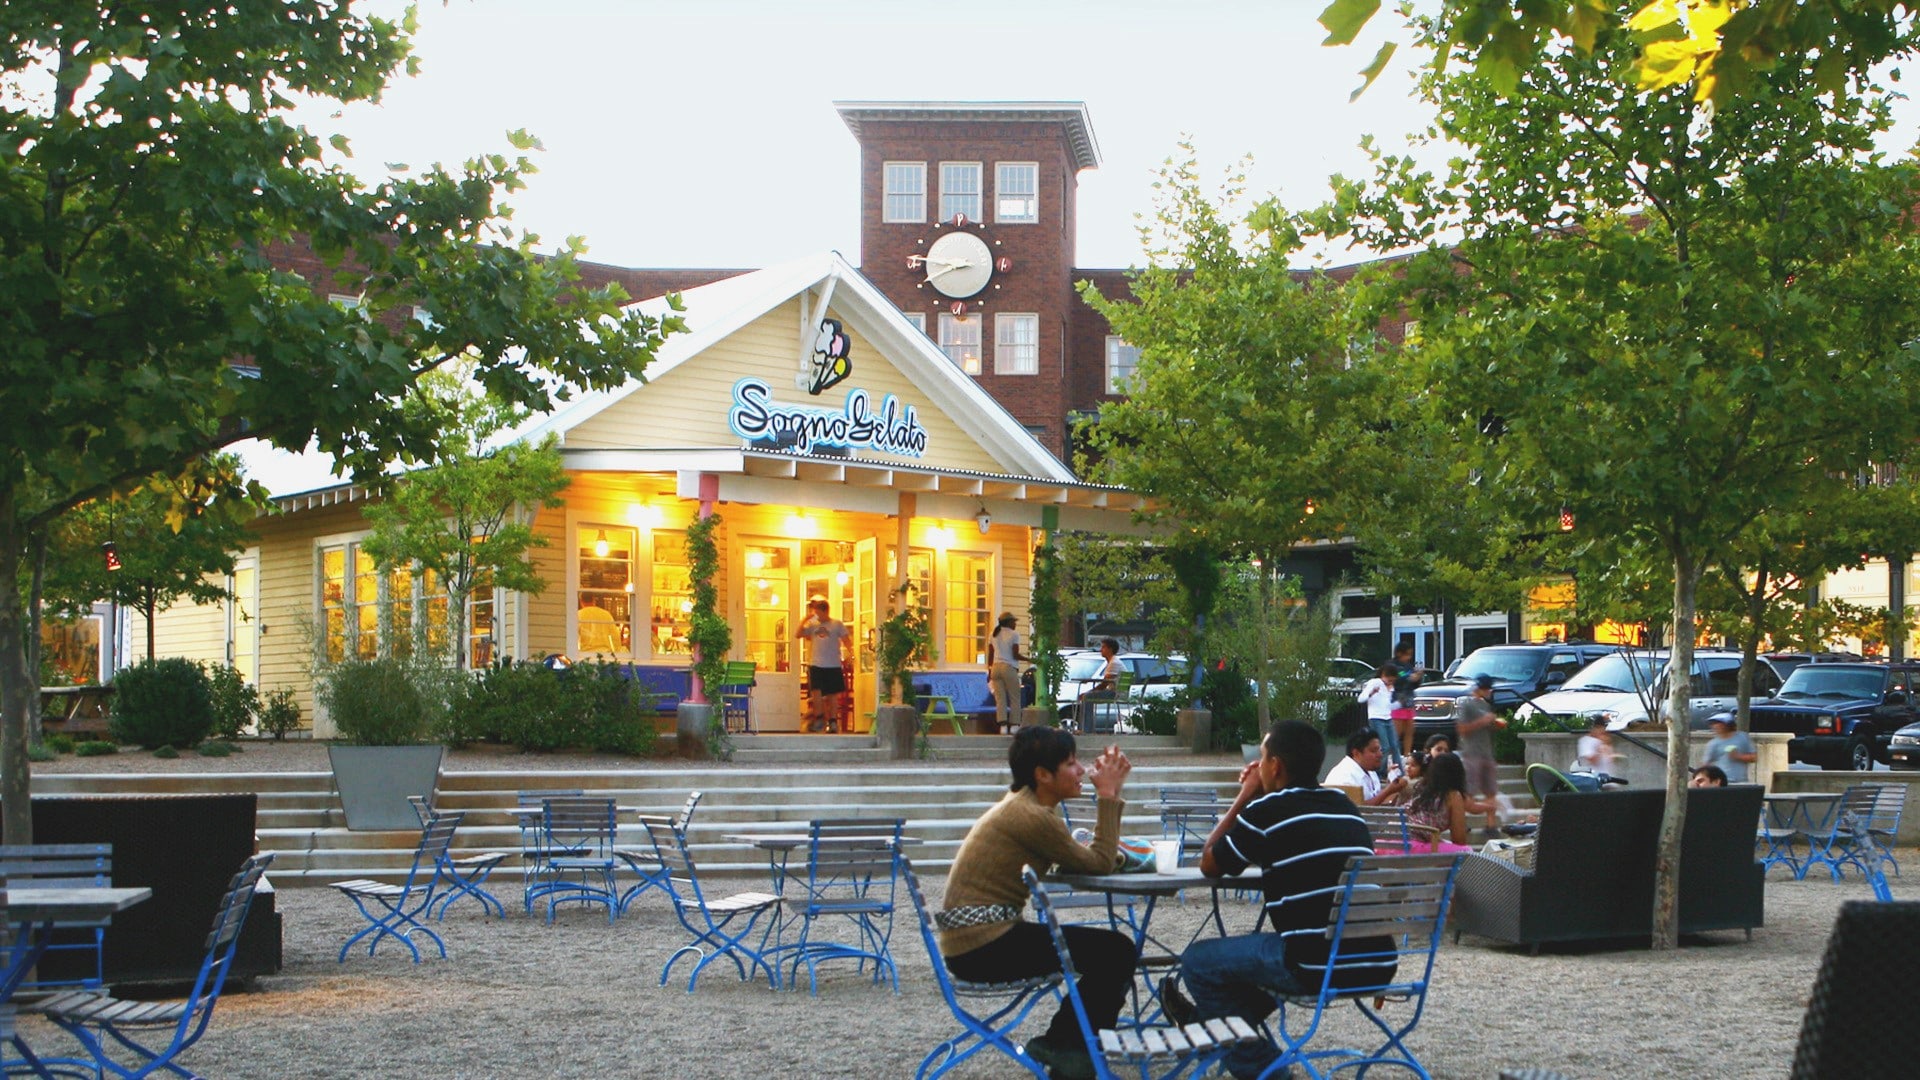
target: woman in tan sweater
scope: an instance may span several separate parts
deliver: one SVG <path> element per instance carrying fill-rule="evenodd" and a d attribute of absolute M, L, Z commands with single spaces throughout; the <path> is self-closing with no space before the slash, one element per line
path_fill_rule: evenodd
<path fill-rule="evenodd" d="M 1117 747 L 1108 747 L 1089 769 L 1077 761 L 1074 736 L 1052 727 L 1026 727 L 1015 734 L 1010 751 L 1011 790 L 972 827 L 949 871 L 943 909 L 936 917 L 942 954 L 953 977 L 970 982 L 1012 981 L 1060 971 L 1057 954 L 1043 925 L 1020 919 L 1028 897 L 1021 876 L 1022 866 L 1082 873 L 1115 872 L 1123 803 L 1119 794 L 1132 765 Z M 1095 1030 L 1113 1028 L 1132 982 L 1137 958 L 1132 939 L 1116 931 L 1086 926 L 1062 928 L 1079 977 L 1079 993 Z M 1071 1005 L 1063 1003 L 1045 1034 L 1028 1041 L 1025 1048 L 1057 1080 L 1078 1080 L 1096 1075 Z M 1090 847 L 1075 843 L 1059 810 L 1061 801 L 1081 795 L 1083 777 L 1091 781 L 1097 796 L 1097 825 Z"/>

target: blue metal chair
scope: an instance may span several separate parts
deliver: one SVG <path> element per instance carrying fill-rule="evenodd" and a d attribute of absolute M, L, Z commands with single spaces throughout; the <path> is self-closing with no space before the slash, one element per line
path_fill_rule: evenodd
<path fill-rule="evenodd" d="M 1180 865 L 1196 865 L 1214 826 L 1218 823 L 1222 808 L 1218 792 L 1210 787 L 1190 787 L 1164 786 L 1159 789 L 1160 800 L 1159 813 L 1163 838 L 1180 840 L 1181 846 Z"/>
<path fill-rule="evenodd" d="M 1087 909 L 1096 909 L 1105 917 L 1079 921 L 1069 920 L 1069 925 L 1106 925 L 1116 929 L 1124 927 L 1130 935 L 1137 931 L 1137 918 L 1131 898 L 1121 898 L 1111 893 L 1079 893 L 1064 883 L 1048 883 L 1044 885 L 1051 895 L 1055 909 L 1061 911 Z M 1065 800 L 1060 803 L 1061 812 L 1070 832 L 1083 829 L 1090 835 L 1097 822 L 1097 799 L 1084 796 Z"/>
<path fill-rule="evenodd" d="M 587 797 L 548 798 L 543 805 L 540 842 L 544 850 L 542 873 L 528 895 L 529 903 L 546 900 L 548 923 L 552 922 L 559 904 L 574 903 L 605 906 L 609 923 L 617 918 L 622 904 L 615 878 L 615 801 L 611 798 Z"/>
<path fill-rule="evenodd" d="M 872 982 L 890 981 L 896 994 L 899 990 L 897 967 L 890 951 L 899 852 L 904 819 L 849 819 L 820 819 L 810 823 L 804 899 L 796 916 L 802 925 L 798 943 L 775 950 L 791 953 L 784 961 L 790 966 L 789 984 L 795 981 L 802 962 L 808 969 L 810 993 L 817 995 L 817 965 L 832 960 L 854 960 L 862 972 L 870 961 L 873 966 Z M 852 930 L 856 940 L 848 943 L 821 936 L 818 923 Z"/>
<path fill-rule="evenodd" d="M 483 913 L 505 918 L 504 906 L 483 885 L 491 873 L 507 856 L 500 852 L 485 852 L 462 856 L 453 856 L 451 846 L 438 865 L 441 881 L 446 887 L 439 900 L 438 920 L 444 921 L 447 909 L 457 900 L 470 897 L 482 905 Z M 413 795 L 407 797 L 424 829 L 433 811 L 432 803 L 427 797 Z"/>
<path fill-rule="evenodd" d="M 1803 876 L 1802 861 L 1796 850 L 1796 842 L 1800 834 L 1793 819 L 1798 808 L 1790 808 L 1783 814 L 1777 811 L 1770 804 L 1763 806 L 1756 835 L 1756 848 L 1763 843 L 1767 847 L 1760 857 L 1764 874 L 1776 865 L 1785 865 L 1797 879 Z"/>
<path fill-rule="evenodd" d="M 1347 864 L 1329 920 L 1330 956 L 1317 992 L 1278 999 L 1278 1013 L 1266 1027 L 1282 1050 L 1261 1076 L 1284 1076 L 1295 1063 L 1316 1080 L 1352 1067 L 1359 1076 L 1375 1065 L 1403 1066 L 1425 1080 L 1431 1076 L 1405 1042 L 1422 1017 L 1456 876 L 1465 854 L 1354 857 Z M 1372 1051 L 1349 1048 L 1307 1050 L 1330 1008 L 1343 999 L 1349 1001 L 1387 1040 Z M 1384 1000 L 1412 1003 L 1412 1014 L 1402 1023 L 1392 1024 L 1379 1012 Z M 1312 1012 L 1296 1034 L 1288 1024 L 1289 1005 Z"/>
<path fill-rule="evenodd" d="M 103 887 L 111 885 L 111 844 L 30 844 L 0 846 L 0 877 L 16 887 L 92 886 Z M 99 989 L 103 984 L 103 958 L 104 928 L 96 926 L 58 928 L 59 937 L 47 949 L 32 977 L 17 988 L 18 993 L 32 994 L 70 988 Z M 59 973 L 62 968 L 77 969 L 70 977 Z"/>
<path fill-rule="evenodd" d="M 517 793 L 517 818 L 522 850 L 523 908 L 528 914 L 532 914 L 534 889 L 542 877 L 546 852 L 543 841 L 542 822 L 546 800 L 550 798 L 579 797 L 584 795 L 584 788 L 566 789 L 538 789 L 522 790 Z"/>
<path fill-rule="evenodd" d="M 440 862 L 449 848 L 454 832 L 465 815 L 458 813 L 432 813 L 424 827 L 405 881 L 400 885 L 356 878 L 331 885 L 352 900 L 369 925 L 350 937 L 341 948 L 338 961 L 344 962 L 352 945 L 371 934 L 367 955 L 372 956 L 383 938 L 394 937 L 407 946 L 416 964 L 422 958 L 411 937 L 417 931 L 426 935 L 445 959 L 446 951 L 443 940 L 419 919 L 430 914 L 439 894 Z"/>
<path fill-rule="evenodd" d="M 614 852 L 640 879 L 620 896 L 618 912 L 623 915 L 630 904 L 649 889 L 658 888 L 663 890 L 667 872 L 666 867 L 658 861 L 656 853 L 650 845 L 646 850 L 618 849 Z M 642 814 L 639 820 L 665 821 L 684 833 L 704 793 L 693 790 L 678 815 L 670 818 Z"/>
<path fill-rule="evenodd" d="M 1050 894 L 1031 866 L 1023 868 L 1023 876 L 1039 919 L 1048 929 L 1060 962 L 1066 993 L 1088 1048 L 1098 1080 L 1110 1080 L 1118 1074 L 1137 1075 L 1143 1080 L 1169 1080 L 1184 1076 L 1196 1077 L 1213 1067 L 1226 1052 L 1239 1044 L 1259 1041 L 1260 1036 L 1243 1018 L 1229 1017 L 1176 1026 L 1144 1026 L 1095 1031 L 1078 992 L 1076 969 Z"/>
<path fill-rule="evenodd" d="M 779 986 L 778 972 L 769 958 L 768 939 L 777 924 L 782 898 L 771 893 L 745 892 L 710 899 L 702 887 L 682 829 L 654 818 L 641 821 L 655 846 L 658 860 L 667 872 L 662 884 L 673 901 L 676 916 L 694 939 L 671 954 L 661 973 L 659 985 L 665 986 L 675 962 L 690 953 L 698 957 L 688 980 L 688 993 L 693 991 L 701 970 L 723 955 L 733 962 L 742 981 L 750 981 L 752 971 L 766 971 L 772 989 Z M 761 931 L 757 944 L 747 940 L 763 915 L 774 914 Z"/>
<path fill-rule="evenodd" d="M 238 939 L 260 880 L 275 856 L 268 854 L 251 857 L 232 879 L 216 913 L 207 941 L 207 952 L 188 998 L 180 1002 L 123 1001 L 97 992 L 73 991 L 45 1001 L 40 1008 L 51 1020 L 76 1037 L 94 1059 L 101 1072 L 127 1078 L 145 1077 L 163 1069 L 182 1077 L 195 1076 L 175 1062 L 175 1058 L 199 1039 L 210 1021 L 232 962 Z M 164 1033 L 171 1028 L 172 1036 L 165 1046 L 155 1049 L 134 1038 L 136 1033 Z M 116 1053 L 127 1052 L 139 1059 L 133 1064 L 120 1064 L 109 1053 L 109 1038 Z"/>
<path fill-rule="evenodd" d="M 1859 854 L 1861 841 L 1867 837 L 1867 823 L 1872 820 L 1878 785 L 1856 784 L 1846 788 L 1839 800 L 1827 803 L 1825 815 L 1813 819 L 1812 828 L 1802 830 L 1802 836 L 1807 840 L 1809 851 L 1800 871 L 1802 876 L 1816 864 L 1827 866 L 1835 883 L 1843 879 L 1843 868 L 1851 864 L 1871 880 L 1872 876 Z M 1815 813 L 1810 803 L 1808 813 Z"/>
<path fill-rule="evenodd" d="M 1905 784 L 1876 784 L 1876 797 L 1867 830 L 1879 853 L 1879 860 L 1892 866 L 1894 875 L 1900 876 L 1899 866 L 1893 852 L 1903 813 L 1909 787 Z"/>
<path fill-rule="evenodd" d="M 935 922 L 909 859 L 903 855 L 898 858 L 900 872 L 914 905 L 923 941 L 943 1000 L 963 1029 L 934 1048 L 921 1062 L 915 1073 L 915 1080 L 936 1080 L 984 1049 L 991 1048 L 1005 1055 L 1041 1080 L 1048 1080 L 1047 1070 L 1026 1053 L 1022 1044 L 1013 1040 L 1013 1034 L 1035 1007 L 1046 1001 L 1058 1001 L 1063 991 L 1061 973 L 1005 983 L 975 983 L 952 979 L 936 941 Z M 970 1010 L 963 1001 L 986 1001 L 992 1010 L 981 1016 Z"/>

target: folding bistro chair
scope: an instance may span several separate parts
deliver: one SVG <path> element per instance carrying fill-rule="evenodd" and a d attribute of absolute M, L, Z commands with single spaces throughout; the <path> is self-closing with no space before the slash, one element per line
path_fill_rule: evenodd
<path fill-rule="evenodd" d="M 455 857 L 450 846 L 438 865 L 442 884 L 446 886 L 439 901 L 438 919 L 444 921 L 446 911 L 454 901 L 470 896 L 482 905 L 483 913 L 505 918 L 504 906 L 484 886 L 487 877 L 508 856 L 500 852 L 485 852 Z M 432 805 L 428 798 L 413 794 L 408 799 L 424 829 L 432 813 Z"/>
<path fill-rule="evenodd" d="M 1281 1046 L 1281 1053 L 1261 1076 L 1285 1076 L 1288 1068 L 1298 1063 L 1315 1080 L 1352 1067 L 1359 1076 L 1376 1064 L 1403 1066 L 1425 1080 L 1431 1076 L 1404 1042 L 1421 1020 L 1456 876 L 1465 854 L 1353 857 L 1347 864 L 1329 920 L 1330 956 L 1317 991 L 1278 999 L 1278 1012 L 1267 1028 Z M 1308 1051 L 1307 1047 L 1332 1006 L 1348 999 L 1387 1040 L 1373 1051 L 1345 1048 Z M 1412 1015 L 1396 1027 L 1379 1012 L 1384 1000 L 1413 1003 Z M 1289 1005 L 1312 1012 L 1297 1034 L 1287 1022 Z"/>
<path fill-rule="evenodd" d="M 1198 1076 L 1209 1069 L 1233 1046 L 1258 1041 L 1260 1035 L 1244 1019 L 1233 1017 L 1197 1022 L 1182 1026 L 1148 1026 L 1096 1031 L 1092 1026 L 1077 988 L 1077 973 L 1050 895 L 1031 866 L 1023 868 L 1023 876 L 1041 922 L 1048 928 L 1062 968 L 1065 990 L 1087 1045 L 1099 1080 L 1111 1080 L 1117 1073 L 1136 1074 L 1143 1080 L 1169 1080 L 1183 1076 Z"/>
<path fill-rule="evenodd" d="M 1846 788 L 1839 800 L 1827 804 L 1827 810 L 1823 817 L 1814 818 L 1813 803 L 1807 806 L 1811 827 L 1801 830 L 1808 844 L 1808 854 L 1802 866 L 1802 876 L 1816 864 L 1826 865 L 1835 883 L 1842 880 L 1844 866 L 1853 865 L 1872 879 L 1857 852 L 1859 843 L 1868 836 L 1866 823 L 1871 820 L 1877 796 L 1873 784 L 1855 784 Z"/>
<path fill-rule="evenodd" d="M 542 874 L 529 893 L 529 903 L 545 899 L 548 923 L 552 922 L 559 904 L 570 903 L 605 905 L 609 922 L 616 920 L 622 901 L 613 876 L 617 860 L 614 853 L 615 799 L 583 796 L 551 798 L 544 801 L 541 820 Z"/>
<path fill-rule="evenodd" d="M 1791 804 L 1780 810 L 1770 803 L 1763 804 L 1756 834 L 1756 849 L 1764 843 L 1766 850 L 1759 855 L 1764 874 L 1776 865 L 1785 865 L 1796 878 L 1803 876 L 1802 861 L 1796 850 L 1796 842 L 1799 836 L 1796 820 L 1799 808 Z"/>
<path fill-rule="evenodd" d="M 1045 1001 L 1059 1001 L 1064 976 L 1058 973 L 1006 983 L 974 983 L 951 978 L 940 952 L 935 929 L 936 916 L 931 913 L 909 858 L 899 856 L 900 872 L 913 902 L 921 934 L 942 998 L 963 1029 L 935 1047 L 921 1062 L 915 1073 L 915 1080 L 936 1080 L 983 1049 L 992 1048 L 1012 1059 L 1041 1080 L 1048 1080 L 1047 1070 L 1026 1053 L 1022 1044 L 1013 1040 L 1013 1034 L 1035 1007 Z M 993 1011 L 978 1016 L 963 1002 L 985 1001 Z"/>
<path fill-rule="evenodd" d="M 162 1069 L 188 1079 L 195 1075 L 177 1064 L 174 1059 L 199 1039 L 208 1025 L 230 969 L 238 939 L 259 882 L 274 857 L 271 853 L 250 857 L 232 879 L 216 913 L 207 941 L 207 951 L 188 998 L 175 1002 L 119 1000 L 99 992 L 77 991 L 59 995 L 41 1004 L 38 1009 L 79 1040 L 103 1073 L 126 1078 L 146 1077 Z M 171 1028 L 171 1039 L 157 1050 L 136 1039 L 135 1034 L 163 1034 Z M 108 1039 L 113 1040 L 115 1054 L 124 1051 L 139 1059 L 133 1064 L 120 1064 L 109 1053 Z"/>
<path fill-rule="evenodd" d="M 365 879 L 352 879 L 331 885 L 352 900 L 369 925 L 348 938 L 340 950 L 339 961 L 343 963 L 352 945 L 371 934 L 367 955 L 372 956 L 383 938 L 395 937 L 407 946 L 416 964 L 422 958 L 411 937 L 417 929 L 433 942 L 443 959 L 447 951 L 440 937 L 418 920 L 429 914 L 438 897 L 439 865 L 464 814 L 431 813 L 425 826 L 404 883 L 398 885 Z"/>
<path fill-rule="evenodd" d="M 768 958 L 767 940 L 777 924 L 782 898 L 771 893 L 743 892 L 710 899 L 702 887 L 682 829 L 670 823 L 650 818 L 641 820 L 656 849 L 658 859 L 667 872 L 661 883 L 673 901 L 676 916 L 694 939 L 671 954 L 661 972 L 660 985 L 665 986 L 674 964 L 686 953 L 699 957 L 689 976 L 687 991 L 692 992 L 702 969 L 723 955 L 734 963 L 742 981 L 750 981 L 752 971 L 765 970 L 772 989 L 779 986 L 778 972 Z M 773 913 L 756 944 L 747 940 L 763 914 Z M 736 932 L 733 924 L 744 920 Z"/>
<path fill-rule="evenodd" d="M 817 965 L 830 960 L 854 960 L 863 972 L 869 962 L 873 965 L 872 982 L 890 981 L 896 994 L 899 990 L 897 967 L 889 951 L 895 900 L 896 862 L 905 819 L 855 819 L 817 819 L 810 824 L 804 900 L 797 914 L 802 923 L 798 943 L 775 950 L 791 951 L 789 985 L 796 981 L 799 967 L 803 962 L 809 973 L 809 992 L 817 996 Z M 846 942 L 820 936 L 816 923 L 853 930 L 856 941 Z"/>
<path fill-rule="evenodd" d="M 1870 810 L 1863 806 L 1855 809 L 1861 813 L 1857 822 L 1857 834 L 1848 840 L 1849 853 L 1858 857 L 1849 860 L 1865 869 L 1861 851 L 1871 846 L 1875 862 L 1891 865 L 1895 876 L 1899 876 L 1899 867 L 1892 850 L 1897 836 L 1907 794 L 1907 784 L 1876 784 L 1865 785 L 1873 789 L 1874 797 Z"/>
<path fill-rule="evenodd" d="M 1375 852 L 1383 854 L 1413 854 L 1412 842 L 1414 835 L 1408 820 L 1406 808 L 1402 806 L 1356 806 L 1355 813 L 1365 820 L 1372 836 Z"/>
<path fill-rule="evenodd" d="M 1069 921 L 1068 925 L 1102 924 L 1118 929 L 1124 926 L 1129 934 L 1133 934 L 1138 922 L 1131 899 L 1118 899 L 1114 893 L 1080 893 L 1064 883 L 1048 882 L 1043 886 L 1049 891 L 1055 910 L 1097 909 L 1104 915 L 1104 919 Z M 1097 799 L 1084 796 L 1063 800 L 1060 804 L 1062 814 L 1070 832 L 1077 827 L 1091 831 L 1097 822 Z M 1083 823 L 1076 827 L 1076 820 Z"/>
<path fill-rule="evenodd" d="M 1106 734 L 1115 732 L 1121 716 L 1121 708 L 1130 698 L 1135 675 L 1130 668 L 1124 666 L 1116 673 L 1114 688 L 1109 692 L 1096 692 L 1091 696 L 1083 695 L 1074 707 L 1077 718 L 1083 702 L 1089 709 L 1086 722 L 1080 729 L 1088 734 Z"/>
<path fill-rule="evenodd" d="M 628 906 L 648 889 L 659 888 L 663 890 L 667 871 L 650 845 L 644 850 L 616 849 L 614 853 L 640 878 L 621 895 L 618 905 L 618 913 L 624 914 Z M 692 791 L 678 815 L 669 818 L 655 815 L 640 815 L 640 820 L 664 821 L 684 833 L 703 795 L 702 791 Z"/>
<path fill-rule="evenodd" d="M 579 797 L 584 795 L 583 788 L 567 789 L 542 789 L 522 790 L 517 793 L 517 818 L 522 851 L 523 907 L 528 914 L 532 913 L 533 891 L 542 878 L 546 853 L 543 840 L 542 821 L 546 800 L 550 798 Z"/>
<path fill-rule="evenodd" d="M 722 708 L 723 725 L 728 732 L 754 734 L 751 712 L 751 698 L 756 679 L 756 666 L 754 661 L 727 661 L 719 689 L 718 698 Z"/>
<path fill-rule="evenodd" d="M 1160 801 L 1159 812 L 1163 838 L 1180 840 L 1180 865 L 1196 865 L 1204 848 L 1207 839 L 1218 822 L 1222 808 L 1218 792 L 1210 787 L 1163 786 L 1159 790 Z"/>
<path fill-rule="evenodd" d="M 111 844 L 29 844 L 0 846 L 0 877 L 15 887 L 103 887 L 111 885 Z M 57 938 L 45 951 L 31 979 L 18 985 L 17 993 L 30 994 L 71 988 L 98 989 L 103 985 L 104 927 L 91 926 L 56 928 Z"/>

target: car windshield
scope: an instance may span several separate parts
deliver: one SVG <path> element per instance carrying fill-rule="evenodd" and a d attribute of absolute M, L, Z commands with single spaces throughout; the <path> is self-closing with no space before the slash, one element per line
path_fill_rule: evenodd
<path fill-rule="evenodd" d="M 1463 659 L 1451 678 L 1467 681 L 1486 675 L 1503 682 L 1531 682 L 1537 679 L 1546 658 L 1545 650 L 1522 650 L 1481 648 Z"/>
<path fill-rule="evenodd" d="M 1646 655 L 1630 655 L 1616 653 L 1600 657 L 1573 675 L 1561 688 L 1566 691 L 1636 693 L 1650 686 L 1666 663 L 1666 658 Z"/>
<path fill-rule="evenodd" d="M 1090 680 L 1099 678 L 1105 666 L 1105 658 L 1096 652 L 1089 654 L 1077 654 L 1067 658 L 1066 679 L 1076 681 Z"/>
<path fill-rule="evenodd" d="M 1792 673 L 1784 683 L 1776 697 L 1788 700 L 1837 700 L 1870 699 L 1879 697 L 1886 680 L 1886 672 L 1881 670 L 1842 667 L 1835 665 L 1806 664 Z"/>

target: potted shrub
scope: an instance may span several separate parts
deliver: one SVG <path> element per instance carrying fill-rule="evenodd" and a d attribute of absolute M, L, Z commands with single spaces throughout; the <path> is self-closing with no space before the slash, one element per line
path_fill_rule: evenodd
<path fill-rule="evenodd" d="M 441 679 L 445 672 L 429 662 L 411 663 L 403 659 L 383 658 L 371 660 L 350 660 L 328 666 L 316 675 L 316 697 L 330 714 L 345 744 L 329 745 L 329 757 L 349 830 L 401 830 L 419 827 L 409 796 L 432 796 L 445 747 L 427 742 L 434 736 L 443 707 Z"/>

